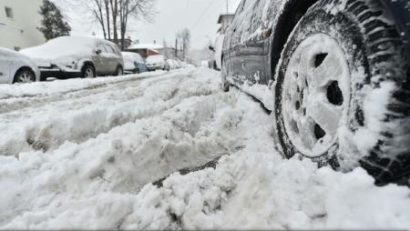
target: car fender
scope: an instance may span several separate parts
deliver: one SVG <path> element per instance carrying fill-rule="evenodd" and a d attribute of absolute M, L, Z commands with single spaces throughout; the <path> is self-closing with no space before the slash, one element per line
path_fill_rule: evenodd
<path fill-rule="evenodd" d="M 94 67 L 95 69 L 95 65 L 94 62 L 91 60 L 93 59 L 87 58 L 83 58 L 78 61 L 76 70 L 80 72 L 81 72 L 82 68 L 84 67 L 85 63 L 91 63 Z"/>
<path fill-rule="evenodd" d="M 27 68 L 31 70 L 34 73 L 36 82 L 37 81 L 40 81 L 40 72 L 38 68 L 32 60 L 27 57 L 22 55 L 20 58 L 19 56 L 20 62 L 17 60 L 13 60 L 15 61 L 11 62 L 8 74 L 9 78 L 8 79 L 8 83 L 12 84 L 14 81 L 15 76 L 19 70 L 20 70 L 23 68 Z"/>

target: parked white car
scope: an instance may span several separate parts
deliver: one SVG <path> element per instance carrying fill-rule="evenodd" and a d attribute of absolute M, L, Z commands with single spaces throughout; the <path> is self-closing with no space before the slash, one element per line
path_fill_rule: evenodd
<path fill-rule="evenodd" d="M 9 49 L 4 48 L 0 48 L 0 83 L 10 83 L 8 84 L 17 83 L 24 83 L 38 81 L 40 80 L 40 72 L 33 61 L 32 61 L 27 57 L 19 53 Z"/>
<path fill-rule="evenodd" d="M 180 66 L 178 62 L 179 61 L 177 61 L 173 59 L 167 59 L 166 62 L 165 69 L 169 71 L 170 70 L 172 70 L 180 68 Z"/>
<path fill-rule="evenodd" d="M 48 77 L 66 78 L 75 77 L 91 78 L 103 75 L 122 75 L 123 73 L 124 61 L 120 49 L 114 43 L 101 39 L 90 37 L 78 37 L 64 36 L 49 41 L 42 45 L 35 47 L 22 50 L 21 53 L 24 54 L 33 59 L 41 71 L 41 78 L 44 79 Z"/>
<path fill-rule="evenodd" d="M 148 57 L 147 56 L 146 63 L 147 67 L 149 71 L 161 70 L 165 70 L 166 66 L 166 64 L 165 57 L 162 55 L 153 55 Z"/>

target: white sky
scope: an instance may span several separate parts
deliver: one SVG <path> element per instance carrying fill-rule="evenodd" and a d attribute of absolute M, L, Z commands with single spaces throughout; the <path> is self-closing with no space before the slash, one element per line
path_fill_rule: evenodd
<path fill-rule="evenodd" d="M 192 48 L 197 49 L 205 47 L 209 40 L 214 40 L 216 32 L 218 28 L 217 21 L 219 14 L 226 13 L 226 0 L 157 0 L 157 14 L 155 22 L 151 23 L 144 23 L 140 22 L 133 25 L 129 34 L 133 40 L 139 39 L 141 43 L 151 43 L 155 40 L 162 45 L 164 38 L 169 45 L 174 45 L 176 32 L 186 27 L 191 30 L 192 38 Z M 101 28 L 96 26 L 97 24 L 91 22 L 88 18 L 77 13 L 71 12 L 64 12 L 70 17 L 70 23 L 73 28 L 72 35 L 90 35 L 94 32 L 99 36 Z M 241 0 L 229 0 L 229 11 L 233 13 Z M 68 0 L 60 0 L 56 2 L 62 2 Z"/>

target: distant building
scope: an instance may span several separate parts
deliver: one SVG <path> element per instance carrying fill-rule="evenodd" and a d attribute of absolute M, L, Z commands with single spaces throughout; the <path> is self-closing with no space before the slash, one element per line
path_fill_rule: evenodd
<path fill-rule="evenodd" d="M 130 46 L 126 49 L 127 51 L 132 52 L 139 53 L 143 58 L 147 58 L 148 56 L 157 55 L 164 55 L 166 58 L 175 59 L 177 55 L 176 49 L 173 47 L 165 47 L 156 43 L 146 44 L 142 44 L 137 42 L 137 43 Z"/>
<path fill-rule="evenodd" d="M 234 18 L 234 14 L 221 14 L 218 19 L 218 24 L 221 24 L 221 26 L 218 31 L 221 34 L 225 34 L 226 31 L 229 26 L 233 20 Z"/>
<path fill-rule="evenodd" d="M 42 33 L 37 29 L 41 24 L 40 6 L 42 5 L 43 0 L 0 0 L 0 47 L 4 47 L 17 50 L 38 45 L 43 43 L 46 41 Z"/>
<path fill-rule="evenodd" d="M 160 52 L 163 48 L 163 46 L 154 43 L 152 44 L 144 44 L 136 43 L 138 44 L 134 44 L 127 48 L 127 51 L 132 52 L 139 53 L 143 58 L 147 58 L 149 56 L 156 55 L 160 54 Z"/>

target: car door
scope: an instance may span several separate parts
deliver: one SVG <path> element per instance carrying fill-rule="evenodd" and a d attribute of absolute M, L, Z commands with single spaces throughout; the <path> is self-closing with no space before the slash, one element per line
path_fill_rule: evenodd
<path fill-rule="evenodd" d="M 224 45 L 226 47 L 224 57 L 227 61 L 228 75 L 233 78 L 234 81 L 240 83 L 245 80 L 243 70 L 241 64 L 242 64 L 241 49 L 243 45 L 241 43 L 241 36 L 240 31 L 242 31 L 243 11 L 245 9 L 245 5 L 247 1 L 253 1 L 251 0 L 242 0 L 239 5 L 235 13 L 235 16 L 230 26 L 227 31 L 226 36 L 227 38 Z"/>
<path fill-rule="evenodd" d="M 255 0 L 245 4 L 245 8 L 243 13 L 243 17 L 245 22 L 240 31 L 237 32 L 241 34 L 242 38 L 241 44 L 239 49 L 241 58 L 240 65 L 249 85 L 260 84 L 267 84 L 270 77 L 266 75 L 266 63 L 264 57 L 267 53 L 266 50 L 272 30 L 268 20 L 263 19 L 267 9 L 269 9 L 269 4 L 271 0 Z"/>
<path fill-rule="evenodd" d="M 117 55 L 115 50 L 110 44 L 106 43 L 104 45 L 106 53 L 105 52 L 103 57 L 106 64 L 107 69 L 106 70 L 107 74 L 111 74 L 116 73 L 116 70 L 118 66 Z"/>
<path fill-rule="evenodd" d="M 105 52 L 105 49 L 102 42 L 97 42 L 95 46 L 94 52 L 92 58 L 93 63 L 95 67 L 97 75 L 100 75 L 105 74 L 106 70 L 106 68 L 104 65 L 103 53 Z"/>
<path fill-rule="evenodd" d="M 10 75 L 10 57 L 8 57 L 8 55 L 0 51 L 0 83 L 8 83 L 9 81 Z"/>

